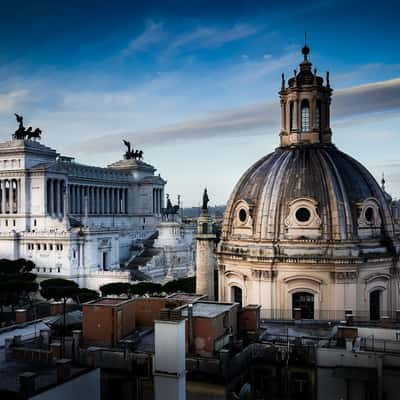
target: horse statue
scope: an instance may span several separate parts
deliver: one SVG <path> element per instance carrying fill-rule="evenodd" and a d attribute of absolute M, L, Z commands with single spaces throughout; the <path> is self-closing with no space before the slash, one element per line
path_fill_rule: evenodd
<path fill-rule="evenodd" d="M 125 140 L 123 140 L 124 145 L 127 147 L 127 151 L 125 152 L 124 157 L 127 160 L 131 159 L 138 160 L 136 159 L 142 160 L 143 158 L 143 151 L 141 150 L 134 150 L 129 141 Z"/>
<path fill-rule="evenodd" d="M 29 140 L 30 139 L 41 139 L 41 135 L 42 133 L 41 129 L 37 128 L 33 131 L 34 132 L 29 131 L 27 136 Z"/>
<path fill-rule="evenodd" d="M 13 139 L 17 139 L 21 140 L 26 138 L 30 140 L 33 139 L 41 139 L 41 137 L 42 131 L 38 128 L 37 128 L 33 131 L 31 126 L 26 129 L 23 124 L 23 116 L 22 116 L 15 113 L 14 114 L 19 125 L 17 130 L 15 131 L 13 135 L 12 134 Z"/>

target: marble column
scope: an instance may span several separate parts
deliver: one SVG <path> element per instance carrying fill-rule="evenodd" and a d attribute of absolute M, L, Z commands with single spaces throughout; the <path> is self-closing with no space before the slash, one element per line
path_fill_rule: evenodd
<path fill-rule="evenodd" d="M 1 187 L 1 213 L 4 214 L 5 214 L 5 179 L 4 179 L 0 181 Z"/>
<path fill-rule="evenodd" d="M 124 194 L 125 198 L 124 196 L 125 199 L 124 203 L 125 207 L 125 214 L 128 214 L 128 189 L 125 189 Z"/>
<path fill-rule="evenodd" d="M 12 179 L 8 182 L 10 182 L 9 188 L 9 212 L 11 215 L 14 211 L 14 179 Z"/>
<path fill-rule="evenodd" d="M 109 188 L 109 206 L 110 214 L 114 213 L 113 212 L 113 188 Z"/>
<path fill-rule="evenodd" d="M 53 181 L 54 180 L 50 179 L 47 181 L 49 182 L 48 187 L 50 191 L 49 198 L 49 204 L 48 211 L 50 215 L 53 215 L 54 205 L 54 188 Z"/>
<path fill-rule="evenodd" d="M 57 207 L 58 211 L 58 214 L 61 218 L 63 215 L 63 180 L 59 180 L 58 187 L 58 195 L 57 199 L 58 203 Z"/>
<path fill-rule="evenodd" d="M 81 213 L 81 192 L 80 188 L 81 189 L 80 185 L 77 185 L 77 206 L 76 213 L 79 214 Z"/>

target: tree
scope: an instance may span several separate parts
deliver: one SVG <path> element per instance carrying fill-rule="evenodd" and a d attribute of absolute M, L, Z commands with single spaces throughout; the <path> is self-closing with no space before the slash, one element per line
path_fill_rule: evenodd
<path fill-rule="evenodd" d="M 30 272 L 35 268 L 35 264 L 31 261 L 23 259 L 14 260 L 0 259 L 0 306 L 2 310 L 4 306 L 10 306 L 13 308 L 22 302 L 27 302 L 31 303 L 30 295 L 38 290 L 38 285 L 35 281 L 36 279 L 36 275 Z"/>
<path fill-rule="evenodd" d="M 195 277 L 187 277 L 189 278 L 184 278 L 171 281 L 168 282 L 163 285 L 162 290 L 166 292 L 167 293 L 172 293 L 180 291 L 180 292 L 191 293 L 195 293 Z"/>
<path fill-rule="evenodd" d="M 60 278 L 54 278 L 52 279 L 45 280 L 40 283 L 41 288 L 40 293 L 43 297 L 49 300 L 53 299 L 57 301 L 63 300 L 63 329 L 62 336 L 63 350 L 64 352 L 64 347 L 66 328 L 66 303 L 68 299 L 72 299 L 78 294 L 79 290 L 78 284 L 73 281 L 68 280 Z"/>
<path fill-rule="evenodd" d="M 85 288 L 79 288 L 74 298 L 75 301 L 79 304 L 80 304 L 95 300 L 99 298 L 99 294 L 97 291 Z"/>
<path fill-rule="evenodd" d="M 130 283 L 118 282 L 114 282 L 112 283 L 106 284 L 100 287 L 100 290 L 102 294 L 102 296 L 113 295 L 119 296 L 122 295 L 127 295 L 127 297 L 130 293 L 131 288 L 131 284 Z"/>
<path fill-rule="evenodd" d="M 162 285 L 157 283 L 151 282 L 140 282 L 136 284 L 132 284 L 130 289 L 130 293 L 139 295 L 143 295 L 147 293 L 161 293 L 162 291 Z"/>

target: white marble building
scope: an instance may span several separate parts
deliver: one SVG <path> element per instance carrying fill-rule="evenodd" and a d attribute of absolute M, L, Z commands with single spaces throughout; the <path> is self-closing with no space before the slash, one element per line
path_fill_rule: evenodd
<path fill-rule="evenodd" d="M 71 158 L 62 156 L 53 149 L 33 140 L 14 139 L 0 144 L 0 258 L 26 258 L 35 262 L 39 278 L 59 277 L 73 279 L 82 286 L 96 289 L 104 283 L 130 280 L 129 272 L 120 271 L 120 265 L 132 256 L 131 249 L 136 240 L 145 238 L 154 234 L 160 221 L 165 181 L 154 173 L 156 168 L 140 160 L 126 159 L 114 163 L 105 168 L 83 165 L 76 162 Z"/>
<path fill-rule="evenodd" d="M 158 227 L 158 236 L 154 243 L 153 250 L 155 254 L 144 266 L 140 266 L 139 270 L 149 276 L 153 281 L 163 283 L 171 280 L 193 276 L 195 271 L 195 247 L 194 236 L 196 227 L 194 225 L 188 226 L 181 221 L 178 210 L 171 214 L 166 214 L 167 207 L 163 212 L 162 221 Z"/>

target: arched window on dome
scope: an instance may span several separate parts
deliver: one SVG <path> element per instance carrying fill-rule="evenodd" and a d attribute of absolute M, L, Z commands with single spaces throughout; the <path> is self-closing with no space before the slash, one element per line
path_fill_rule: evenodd
<path fill-rule="evenodd" d="M 315 116 L 315 128 L 319 130 L 321 127 L 321 102 L 322 101 L 318 100 L 316 105 Z"/>
<path fill-rule="evenodd" d="M 305 131 L 309 131 L 310 129 L 310 111 L 308 99 L 307 101 L 306 99 L 302 101 L 301 106 L 301 128 L 303 132 Z"/>
<path fill-rule="evenodd" d="M 289 110 L 290 116 L 289 114 L 290 120 L 290 130 L 293 130 L 294 124 L 294 104 L 292 100 L 290 103 Z"/>

